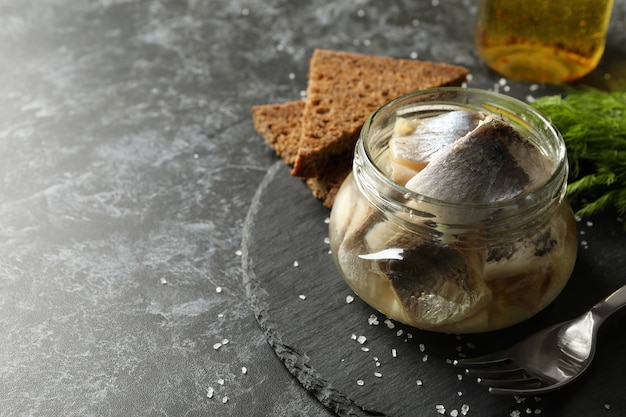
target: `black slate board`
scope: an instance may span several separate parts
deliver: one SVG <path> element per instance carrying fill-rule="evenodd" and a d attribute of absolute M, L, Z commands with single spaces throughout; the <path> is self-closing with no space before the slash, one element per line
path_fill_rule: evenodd
<path fill-rule="evenodd" d="M 246 289 L 259 323 L 272 347 L 290 372 L 320 401 L 340 416 L 417 416 L 462 415 L 487 417 L 524 415 L 567 416 L 624 415 L 626 411 L 626 380 L 623 375 L 625 365 L 626 333 L 622 329 L 626 314 L 619 313 L 604 324 L 601 334 L 598 356 L 588 373 L 578 382 L 558 392 L 540 397 L 522 398 L 490 395 L 449 363 L 461 355 L 478 355 L 502 348 L 547 325 L 578 315 L 616 288 L 626 283 L 626 235 L 623 231 L 623 220 L 611 215 L 579 223 L 580 249 L 574 273 L 565 290 L 554 303 L 532 319 L 511 328 L 486 334 L 455 336 L 422 331 L 390 321 L 357 298 L 342 280 L 334 265 L 326 239 L 329 211 L 313 198 L 303 182 L 290 176 L 288 168 L 278 161 L 269 171 L 256 193 L 246 221 L 242 246 Z M 364 344 L 353 338 L 365 335 Z M 378 323 L 369 323 L 369 319 L 375 315 Z M 347 303 L 347 296 L 354 296 L 354 301 Z"/>

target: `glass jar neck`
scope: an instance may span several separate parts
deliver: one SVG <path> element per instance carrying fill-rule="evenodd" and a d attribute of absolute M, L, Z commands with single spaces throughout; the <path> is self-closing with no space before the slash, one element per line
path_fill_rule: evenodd
<path fill-rule="evenodd" d="M 514 99 L 498 97 L 492 93 L 469 89 L 464 94 L 443 89 L 432 90 L 431 94 L 439 95 L 439 102 L 433 105 L 431 96 L 428 105 L 417 104 L 408 96 L 397 99 L 380 109 L 370 117 L 363 127 L 355 151 L 353 170 L 355 181 L 361 192 L 377 210 L 393 221 L 401 223 L 406 227 L 418 229 L 436 235 L 447 234 L 473 236 L 483 239 L 496 239 L 500 236 L 508 239 L 546 222 L 558 208 L 565 197 L 568 167 L 564 144 L 559 134 L 550 123 L 528 106 Z M 381 167 L 380 161 L 388 150 L 388 145 L 396 115 L 424 111 L 470 109 L 493 112 L 495 106 L 500 110 L 498 114 L 527 135 L 542 152 L 554 162 L 552 175 L 536 189 L 511 199 L 487 203 L 467 203 L 449 202 L 414 192 L 395 182 Z M 407 111 L 408 101 L 412 107 Z M 416 95 L 423 95 L 429 92 L 423 92 Z"/>

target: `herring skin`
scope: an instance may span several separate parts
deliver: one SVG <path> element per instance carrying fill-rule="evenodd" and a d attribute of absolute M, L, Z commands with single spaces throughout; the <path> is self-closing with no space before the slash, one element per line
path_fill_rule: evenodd
<path fill-rule="evenodd" d="M 463 137 L 435 154 L 427 166 L 407 182 L 406 186 L 409 190 L 444 201 L 459 203 L 487 203 L 511 199 L 535 189 L 549 178 L 553 164 L 539 149 L 510 125 L 498 119 L 490 118 Z"/>

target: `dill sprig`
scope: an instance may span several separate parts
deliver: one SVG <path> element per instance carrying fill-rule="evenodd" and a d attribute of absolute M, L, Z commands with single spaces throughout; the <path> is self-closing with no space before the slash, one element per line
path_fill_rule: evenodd
<path fill-rule="evenodd" d="M 619 215 L 626 215 L 626 90 L 607 92 L 589 88 L 582 89 L 570 89 L 564 97 L 558 95 L 539 98 L 532 104 L 536 109 L 550 119 L 563 136 L 570 165 L 570 173 L 567 190 L 570 197 L 582 202 L 576 214 L 583 217 L 598 213 L 613 206 Z"/>

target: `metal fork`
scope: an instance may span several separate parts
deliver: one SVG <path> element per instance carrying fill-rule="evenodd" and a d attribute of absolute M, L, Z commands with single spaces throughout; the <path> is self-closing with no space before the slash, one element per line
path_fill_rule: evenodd
<path fill-rule="evenodd" d="M 595 353 L 598 329 L 605 319 L 626 305 L 626 285 L 614 292 L 577 318 L 545 328 L 507 349 L 491 354 L 473 358 L 455 360 L 453 365 L 466 369 L 466 375 L 477 377 L 478 383 L 489 387 L 489 392 L 495 394 L 530 395 L 539 395 L 556 390 L 576 380 L 589 367 Z"/>

